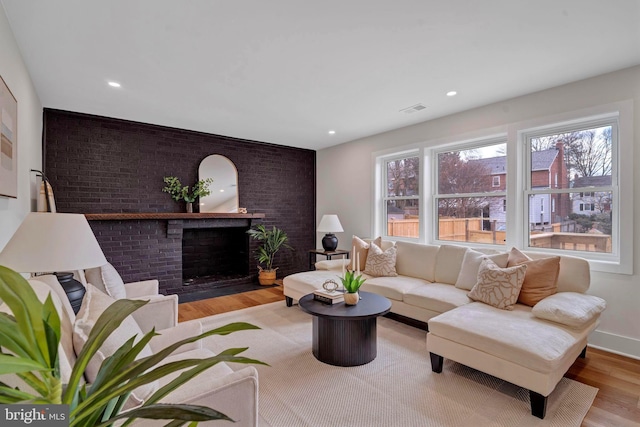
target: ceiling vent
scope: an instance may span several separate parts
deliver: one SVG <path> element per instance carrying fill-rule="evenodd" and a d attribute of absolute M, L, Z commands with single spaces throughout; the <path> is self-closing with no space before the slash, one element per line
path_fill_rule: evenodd
<path fill-rule="evenodd" d="M 420 103 L 414 105 L 400 110 L 400 112 L 403 112 L 407 114 L 411 114 L 418 111 L 425 109 L 426 109 L 426 106 Z"/>

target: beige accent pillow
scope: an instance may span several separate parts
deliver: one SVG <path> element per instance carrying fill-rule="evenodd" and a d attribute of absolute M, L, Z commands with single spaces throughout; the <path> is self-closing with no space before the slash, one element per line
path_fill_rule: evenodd
<path fill-rule="evenodd" d="M 529 261 L 532 259 L 526 255 L 516 248 L 512 247 L 509 253 L 508 261 L 507 266 L 509 267 L 520 264 L 524 262 Z"/>
<path fill-rule="evenodd" d="M 370 245 L 365 241 L 357 236 L 353 235 L 352 240 L 352 248 L 355 248 L 355 252 L 350 253 L 351 258 L 349 266 L 353 266 L 353 260 L 357 260 L 358 253 L 360 258 L 359 268 L 356 264 L 356 270 L 358 269 L 362 272 L 366 267 L 366 262 Z M 383 246 L 382 245 L 382 241 L 381 236 L 372 241 L 379 247 Z"/>
<path fill-rule="evenodd" d="M 90 283 L 106 294 L 116 299 L 122 299 L 126 298 L 126 291 L 123 280 L 115 268 L 109 263 L 99 267 L 85 270 L 85 277 L 88 283 Z"/>
<path fill-rule="evenodd" d="M 396 265 L 397 248 L 393 246 L 384 251 L 379 246 L 372 242 L 368 251 L 365 269 L 364 269 L 363 273 L 376 277 L 393 277 L 397 276 L 395 265 Z"/>
<path fill-rule="evenodd" d="M 532 314 L 538 318 L 563 324 L 573 328 L 581 328 L 589 324 L 597 318 L 606 309 L 606 301 L 599 297 L 573 292 L 559 292 L 542 300 L 533 307 Z"/>
<path fill-rule="evenodd" d="M 527 269 L 524 281 L 519 297 L 518 302 L 532 307 L 545 298 L 557 292 L 557 281 L 560 268 L 560 256 L 551 257 L 528 261 L 521 264 L 527 266 Z"/>
<path fill-rule="evenodd" d="M 478 280 L 471 291 L 466 295 L 474 301 L 479 301 L 493 306 L 497 308 L 508 310 L 513 310 L 522 286 L 527 268 L 526 264 L 512 267 L 502 268 L 498 267 L 491 259 L 484 258 L 481 263 L 478 272 Z"/>
<path fill-rule="evenodd" d="M 463 258 L 461 270 L 455 283 L 456 288 L 467 290 L 471 290 L 477 282 L 478 271 L 483 258 L 491 259 L 498 267 L 503 268 L 507 267 L 508 258 L 509 254 L 507 252 L 491 255 L 485 254 L 472 249 L 468 249 Z"/>
<path fill-rule="evenodd" d="M 115 300 L 92 285 L 88 284 L 85 296 L 75 321 L 73 332 L 73 344 L 76 355 L 80 353 L 88 339 L 90 332 L 100 316 Z M 129 339 L 133 336 L 137 336 L 136 342 L 144 335 L 132 316 L 128 316 L 123 321 L 102 344 L 90 361 L 85 371 L 86 380 L 90 383 L 95 381 L 101 365 L 106 358 L 113 354 Z M 127 409 L 141 404 L 158 389 L 158 381 L 138 387 L 130 396 L 125 405 Z M 149 346 L 146 344 L 135 360 L 153 355 Z"/>
<path fill-rule="evenodd" d="M 527 265 L 527 269 L 523 285 L 519 295 L 518 302 L 532 307 L 545 298 L 557 292 L 557 283 L 560 267 L 560 256 L 555 256 L 533 260 L 515 248 L 512 248 L 509 254 L 508 266 L 521 265 Z"/>

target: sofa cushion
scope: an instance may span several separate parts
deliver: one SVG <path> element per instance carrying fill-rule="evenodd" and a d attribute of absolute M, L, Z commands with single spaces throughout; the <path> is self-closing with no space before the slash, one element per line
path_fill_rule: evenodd
<path fill-rule="evenodd" d="M 376 277 L 393 277 L 397 276 L 396 267 L 396 258 L 397 250 L 395 246 L 393 246 L 384 251 L 373 242 L 371 242 L 368 252 L 365 268 L 363 272 L 368 275 Z"/>
<path fill-rule="evenodd" d="M 468 295 L 466 290 L 459 289 L 449 284 L 433 283 L 429 283 L 422 286 L 416 287 L 407 291 L 404 295 L 403 301 L 407 304 L 429 310 L 437 313 L 441 313 L 472 302 Z"/>
<path fill-rule="evenodd" d="M 525 265 L 520 265 L 511 267 L 503 268 L 498 267 L 491 259 L 484 258 L 481 263 L 478 272 L 478 280 L 476 284 L 468 294 L 469 298 L 488 304 L 501 309 L 512 310 L 514 305 L 517 301 L 527 268 Z"/>
<path fill-rule="evenodd" d="M 398 241 L 396 244 L 397 249 L 396 270 L 399 275 L 414 277 L 423 279 L 431 282 L 435 281 L 434 274 L 435 267 L 439 246 L 435 245 L 427 245 L 410 242 Z"/>
<path fill-rule="evenodd" d="M 466 247 L 453 245 L 441 245 L 437 253 L 434 274 L 434 281 L 440 283 L 455 284 L 461 269 L 463 259 L 467 249 Z"/>
<path fill-rule="evenodd" d="M 509 254 L 505 252 L 492 255 L 488 255 L 482 252 L 471 249 L 467 249 L 463 258 L 462 264 L 455 286 L 460 289 L 471 290 L 477 282 L 478 271 L 482 260 L 485 257 L 489 258 L 497 265 L 502 268 L 507 267 L 507 265 Z"/>
<path fill-rule="evenodd" d="M 522 287 L 518 298 L 518 302 L 529 306 L 533 306 L 546 297 L 557 293 L 557 281 L 560 265 L 560 256 L 555 256 L 533 260 L 525 254 L 521 252 L 516 248 L 512 248 L 509 254 L 508 266 L 521 265 L 527 265 L 527 269 Z"/>
<path fill-rule="evenodd" d="M 126 292 L 122 278 L 114 267 L 109 262 L 106 265 L 85 270 L 85 276 L 87 281 L 103 292 L 115 299 L 122 299 L 126 298 Z"/>
<path fill-rule="evenodd" d="M 73 343 L 76 354 L 80 353 L 85 344 L 92 329 L 100 316 L 115 300 L 89 283 L 83 302 L 76 318 L 73 333 Z M 127 316 L 123 321 L 102 344 L 90 361 L 85 371 L 85 377 L 89 383 L 95 381 L 101 365 L 104 360 L 111 355 L 129 339 L 133 336 L 137 336 L 136 342 L 144 335 L 132 316 Z M 147 384 L 139 387 L 132 392 L 124 408 L 131 408 L 142 403 L 158 389 L 158 381 Z M 135 360 L 153 355 L 151 349 L 147 343 Z"/>
<path fill-rule="evenodd" d="M 555 371 L 566 364 L 568 359 L 574 359 L 584 346 L 587 336 L 595 327 L 595 322 L 580 330 L 569 329 L 557 324 L 536 318 L 531 312 L 531 308 L 518 303 L 512 311 L 501 310 L 486 304 L 474 302 L 436 316 L 429 320 L 429 333 L 457 342 L 486 353 L 542 373 L 547 373 Z M 427 349 L 429 344 L 427 337 Z"/>
<path fill-rule="evenodd" d="M 383 296 L 393 300 L 402 301 L 406 292 L 417 287 L 430 283 L 421 279 L 404 276 L 397 276 L 395 277 L 380 277 L 370 278 L 365 281 L 361 288 L 363 291 L 372 292 Z"/>
<path fill-rule="evenodd" d="M 532 314 L 538 318 L 556 322 L 574 328 L 582 328 L 591 323 L 602 313 L 606 307 L 606 301 L 601 298 L 595 296 L 572 292 L 559 292 L 542 300 L 535 305 L 532 310 Z"/>

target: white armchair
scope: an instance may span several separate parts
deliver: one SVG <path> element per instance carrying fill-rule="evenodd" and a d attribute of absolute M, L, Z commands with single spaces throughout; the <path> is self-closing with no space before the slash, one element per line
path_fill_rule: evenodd
<path fill-rule="evenodd" d="M 225 363 L 219 363 L 170 393 L 160 401 L 166 403 L 180 403 L 207 406 L 222 412 L 234 419 L 236 423 L 221 420 L 201 423 L 203 425 L 246 427 L 254 427 L 258 425 L 258 373 L 254 367 L 250 366 L 234 371 Z M 83 306 L 82 318 L 76 317 L 62 287 L 54 275 L 46 275 L 28 280 L 31 286 L 42 301 L 50 292 L 61 319 L 60 367 L 63 382 L 68 382 L 71 369 L 76 360 L 76 353 L 79 352 L 77 340 L 83 336 L 82 327 L 77 323 L 88 326 L 87 320 L 98 317 L 105 304 L 111 304 L 114 300 L 89 285 Z M 150 351 L 155 352 L 187 337 L 198 335 L 203 331 L 201 323 L 197 320 L 192 320 L 168 329 L 157 331 L 159 335 L 155 336 L 149 343 Z M 206 358 L 215 354 L 212 350 L 203 346 L 201 340 L 181 347 L 162 362 L 162 364 L 178 360 Z M 107 342 L 96 355 L 100 364 L 109 354 L 110 346 L 122 344 Z M 139 426 L 154 426 L 167 424 L 159 421 L 138 419 L 132 425 Z M 154 390 L 165 385 L 179 374 L 179 372 L 161 379 L 154 386 Z M 124 334 L 134 335 L 137 328 L 124 327 Z M 114 333 L 116 340 L 122 343 L 129 337 Z M 90 366 L 85 372 L 86 380 L 91 383 Z M 2 380 L 17 387 L 13 382 L 3 376 Z M 163 317 L 163 313 L 156 313 L 156 317 Z M 103 294 L 102 298 L 92 293 Z M 137 399 L 134 391 L 131 396 Z"/>
<path fill-rule="evenodd" d="M 103 292 L 115 299 L 142 299 L 150 302 L 132 314 L 143 332 L 147 332 L 154 327 L 158 330 L 172 328 L 178 324 L 178 295 L 159 295 L 159 283 L 156 279 L 128 283 L 124 283 L 120 275 L 110 263 L 103 266 L 84 270 L 84 278 L 80 276 L 80 281 L 84 284 L 90 283 Z"/>

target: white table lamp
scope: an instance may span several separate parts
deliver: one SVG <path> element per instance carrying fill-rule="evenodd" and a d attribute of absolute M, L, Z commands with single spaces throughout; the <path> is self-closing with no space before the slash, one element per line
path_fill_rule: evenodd
<path fill-rule="evenodd" d="M 337 215 L 333 214 L 325 214 L 322 218 L 318 226 L 317 231 L 326 233 L 322 240 L 322 246 L 325 251 L 335 251 L 338 245 L 338 238 L 332 233 L 340 232 L 344 231 L 342 226 L 339 220 Z"/>
<path fill-rule="evenodd" d="M 0 264 L 21 273 L 54 273 L 67 293 L 76 313 L 80 306 L 85 290 L 84 286 L 73 278 L 73 271 L 106 265 L 107 261 L 84 215 L 80 214 L 50 213 L 30 213 L 21 224 L 0 254 Z"/>

